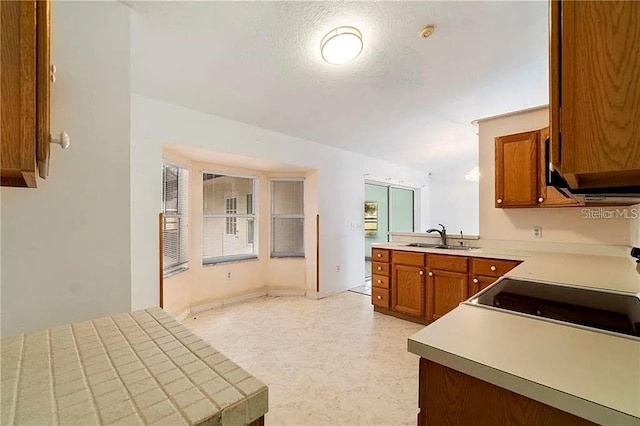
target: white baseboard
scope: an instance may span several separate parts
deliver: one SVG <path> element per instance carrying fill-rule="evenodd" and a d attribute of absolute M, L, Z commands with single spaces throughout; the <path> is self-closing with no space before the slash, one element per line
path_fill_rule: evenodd
<path fill-rule="evenodd" d="M 186 309 L 186 310 L 179 314 L 180 315 L 175 316 L 175 319 L 180 322 L 181 322 L 187 318 L 191 312 L 191 310 L 190 309 Z"/>
<path fill-rule="evenodd" d="M 298 289 L 267 289 L 267 296 L 274 297 L 283 297 L 300 296 L 304 296 L 307 294 L 306 290 Z"/>
<path fill-rule="evenodd" d="M 199 313 L 208 310 L 249 300 L 260 297 L 268 295 L 266 290 L 261 291 L 255 292 L 244 295 L 229 298 L 205 304 L 193 306 L 191 309 L 191 313 Z"/>
<path fill-rule="evenodd" d="M 309 292 L 305 295 L 309 298 L 316 300 L 336 295 L 344 292 L 348 290 L 346 289 L 342 290 L 337 290 L 329 292 Z"/>

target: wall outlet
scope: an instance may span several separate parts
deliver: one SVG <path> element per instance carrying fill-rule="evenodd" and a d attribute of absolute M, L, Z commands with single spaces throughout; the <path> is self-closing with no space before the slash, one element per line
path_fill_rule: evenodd
<path fill-rule="evenodd" d="M 231 272 L 227 272 L 226 275 L 227 280 L 231 280 L 232 276 Z"/>
<path fill-rule="evenodd" d="M 542 227 L 540 226 L 533 226 L 532 230 L 533 232 L 533 238 L 542 238 Z"/>

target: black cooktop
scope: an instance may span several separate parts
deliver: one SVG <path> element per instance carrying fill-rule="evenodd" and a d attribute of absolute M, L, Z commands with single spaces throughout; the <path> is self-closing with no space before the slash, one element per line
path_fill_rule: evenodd
<path fill-rule="evenodd" d="M 503 278 L 470 300 L 469 303 L 488 306 L 503 310 L 511 311 L 543 319 L 549 319 L 590 328 L 632 336 L 640 337 L 640 299 L 638 295 L 622 293 L 613 293 L 602 290 L 507 278 Z"/>

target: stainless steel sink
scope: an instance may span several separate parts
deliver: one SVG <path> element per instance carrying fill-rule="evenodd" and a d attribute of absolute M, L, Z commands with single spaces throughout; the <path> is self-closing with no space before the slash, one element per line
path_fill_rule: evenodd
<path fill-rule="evenodd" d="M 460 246 L 444 245 L 440 244 L 424 243 L 411 243 L 406 246 L 410 247 L 429 248 L 433 248 L 451 250 L 469 251 L 470 250 L 476 249 L 476 247 Z"/>
<path fill-rule="evenodd" d="M 409 247 L 430 248 L 435 248 L 441 246 L 441 244 L 420 243 L 419 243 L 411 243 L 406 245 Z"/>

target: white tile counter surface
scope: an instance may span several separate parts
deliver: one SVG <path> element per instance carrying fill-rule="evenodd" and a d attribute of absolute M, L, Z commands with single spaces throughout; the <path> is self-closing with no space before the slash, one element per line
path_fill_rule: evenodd
<path fill-rule="evenodd" d="M 409 352 L 600 424 L 609 425 L 640 425 L 640 340 L 616 336 L 469 305 L 462 305 L 426 327 L 408 339 Z M 640 293 L 640 274 L 630 256 L 608 256 L 497 249 L 481 249 L 463 252 L 458 251 L 404 247 L 395 244 L 376 247 L 454 255 L 523 260 L 522 264 L 510 271 L 507 276 L 613 290 L 631 293 Z"/>
<path fill-rule="evenodd" d="M 72 424 L 83 425 L 106 424 L 135 425 L 141 424 L 192 425 L 246 425 L 264 415 L 268 408 L 268 391 L 267 387 L 159 308 L 154 308 L 17 335 L 0 340 L 1 348 L 1 424 L 63 425 Z"/>

